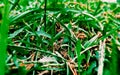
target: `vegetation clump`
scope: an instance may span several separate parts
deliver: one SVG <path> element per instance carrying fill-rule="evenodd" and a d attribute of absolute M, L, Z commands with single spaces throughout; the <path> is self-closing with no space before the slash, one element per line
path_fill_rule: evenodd
<path fill-rule="evenodd" d="M 119 57 L 120 51 L 120 5 L 118 2 L 114 3 L 109 3 L 98 0 L 61 0 L 6 0 L 8 1 L 2 0 L 4 1 L 0 1 L 0 58 L 0 75 L 17 75 L 21 74 L 26 75 L 120 75 L 119 71 L 120 55 Z"/>

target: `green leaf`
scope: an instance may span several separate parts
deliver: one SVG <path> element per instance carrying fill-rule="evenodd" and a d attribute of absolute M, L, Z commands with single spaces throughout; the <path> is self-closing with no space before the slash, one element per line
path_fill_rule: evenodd
<path fill-rule="evenodd" d="M 34 11 L 38 10 L 37 7 L 36 9 L 32 9 L 19 14 L 13 17 L 12 15 L 10 18 L 10 23 L 12 23 L 17 20 L 21 18 Z"/>
<path fill-rule="evenodd" d="M 27 71 L 25 66 L 21 66 L 23 67 L 19 66 L 18 71 L 18 75 L 22 74 L 23 75 L 27 75 Z"/>
<path fill-rule="evenodd" d="M 39 30 L 41 31 L 36 31 L 36 34 L 34 32 L 31 32 L 31 35 L 36 35 L 37 33 L 38 36 L 43 36 L 51 39 L 51 35 L 45 32 L 46 31 Z"/>
<path fill-rule="evenodd" d="M 53 38 L 54 41 L 61 37 L 63 33 L 63 30 L 62 30 L 56 34 Z"/>
<path fill-rule="evenodd" d="M 79 41 L 78 39 L 76 46 L 76 50 L 75 48 L 77 57 L 78 63 L 78 71 L 80 74 L 80 67 L 82 59 L 82 58 L 80 54 L 82 48 L 81 43 L 80 39 Z"/>
<path fill-rule="evenodd" d="M 93 70 L 97 65 L 96 61 L 92 61 L 86 73 L 88 74 L 86 75 L 92 75 L 93 71 Z"/>
<path fill-rule="evenodd" d="M 7 56 L 6 55 L 7 51 L 6 53 L 7 45 L 8 32 L 9 24 L 9 18 L 8 20 L 9 16 L 9 4 L 8 0 L 3 0 L 4 4 L 3 10 L 2 11 L 3 11 L 2 16 L 2 23 L 0 25 L 0 75 L 5 75 L 5 69 L 6 71 L 5 67 L 6 65 L 5 61 Z M 1 12 L 0 14 L 1 16 Z M 1 7 L 0 9 L 1 10 Z M 1 20 L 0 19 L 0 21 L 1 21 Z"/>
<path fill-rule="evenodd" d="M 14 38 L 15 37 L 24 30 L 24 26 L 23 28 L 19 28 L 21 29 L 15 31 L 14 33 L 10 34 L 8 38 Z"/>
<path fill-rule="evenodd" d="M 98 35 L 95 36 L 88 41 L 84 44 L 84 47 L 87 48 L 93 44 L 96 40 L 98 37 Z"/>
<path fill-rule="evenodd" d="M 29 0 L 20 0 L 19 4 L 23 6 L 24 7 L 26 7 L 28 4 Z"/>
<path fill-rule="evenodd" d="M 120 26 L 117 27 L 113 29 L 110 29 L 112 30 L 107 33 L 107 34 L 100 38 L 100 40 L 102 40 L 106 38 L 111 35 L 113 35 L 119 28 L 120 30 Z"/>

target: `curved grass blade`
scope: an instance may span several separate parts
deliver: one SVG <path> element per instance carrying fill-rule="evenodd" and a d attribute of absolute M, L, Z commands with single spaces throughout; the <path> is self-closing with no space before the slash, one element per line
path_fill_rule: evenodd
<path fill-rule="evenodd" d="M 11 23 L 21 18 L 34 11 L 40 10 L 37 8 L 35 9 L 29 10 L 15 16 L 16 17 L 11 16 L 10 19 L 10 23 Z"/>
<path fill-rule="evenodd" d="M 71 33 L 69 29 L 67 28 L 69 27 L 67 27 L 58 19 L 54 16 L 52 16 L 53 18 L 57 20 L 60 24 L 62 26 L 66 29 L 69 35 L 71 35 Z"/>
<path fill-rule="evenodd" d="M 18 46 L 8 45 L 8 48 L 13 49 L 15 49 L 18 53 L 19 51 L 26 52 L 33 51 L 31 50 L 37 51 L 51 55 L 59 58 L 65 61 L 67 60 L 65 59 L 64 58 L 59 56 L 54 53 L 50 52 L 50 51 L 37 48 L 33 48 L 29 47 Z M 25 51 L 25 50 L 26 50 L 27 51 Z"/>

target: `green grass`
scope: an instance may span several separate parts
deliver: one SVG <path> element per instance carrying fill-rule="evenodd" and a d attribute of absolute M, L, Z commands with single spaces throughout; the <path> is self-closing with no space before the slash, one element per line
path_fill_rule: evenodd
<path fill-rule="evenodd" d="M 0 14 L 2 14 L 2 23 L 0 25 L 0 61 L 1 59 L 0 64 L 0 69 L 1 67 L 0 71 L 0 75 L 4 75 L 5 73 L 5 68 L 6 64 L 5 62 L 6 58 L 6 55 L 7 51 L 6 53 L 7 43 L 8 33 L 9 19 L 9 6 L 8 1 L 6 1 L 4 0 L 4 6 L 5 7 L 1 8 L 1 11 L 4 11 Z M 4 10 L 2 10 L 2 9 L 3 9 Z"/>
<path fill-rule="evenodd" d="M 0 75 L 4 75 L 4 73 L 7 75 L 20 75 L 18 74 L 30 75 L 47 74 L 47 75 L 51 74 L 56 75 L 56 74 L 65 75 L 76 75 L 74 74 L 83 75 L 96 75 L 99 73 L 102 75 L 115 75 L 113 74 L 119 75 L 119 62 L 120 57 L 119 55 L 120 49 L 119 51 L 120 41 L 120 23 L 119 19 L 120 5 L 119 3 L 104 3 L 98 0 L 99 1 L 94 1 L 76 0 L 77 2 L 72 1 L 74 0 L 17 0 L 4 1 L 6 2 L 0 1 L 0 13 L 2 13 L 2 17 L 0 20 L 1 25 L 0 28 L 0 61 L 0 68 L 4 68 L 0 70 Z M 103 72 L 98 70 L 99 66 L 103 68 Z M 101 56 L 102 52 L 101 50 L 104 50 L 103 55 L 103 57 Z M 100 60 L 100 58 L 102 58 L 105 60 Z M 102 66 L 100 63 L 98 62 L 102 62 Z M 104 42 L 102 41 L 107 40 Z M 4 2 L 4 7 L 3 5 Z M 102 48 L 105 47 L 104 49 Z"/>
<path fill-rule="evenodd" d="M 78 63 L 78 72 L 80 75 L 80 67 L 82 59 L 81 54 L 80 54 L 82 47 L 81 46 L 81 42 L 82 41 L 78 40 L 76 46 L 76 50 L 75 48 L 77 57 Z"/>

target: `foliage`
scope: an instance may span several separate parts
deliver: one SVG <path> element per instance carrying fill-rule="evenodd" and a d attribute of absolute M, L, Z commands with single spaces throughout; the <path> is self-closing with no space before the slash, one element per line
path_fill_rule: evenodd
<path fill-rule="evenodd" d="M 120 59 L 119 52 L 120 54 L 120 25 L 119 27 L 120 21 L 119 22 L 120 16 L 120 7 L 119 3 L 110 3 L 104 2 L 97 0 L 62 0 L 9 0 L 9 2 L 4 4 L 1 0 L 0 3 L 0 16 L 3 16 L 2 21 L 0 17 L 0 21 L 1 25 L 0 34 L 0 44 L 1 52 L 0 56 L 3 57 L 3 63 L 6 57 L 6 71 L 6 75 L 17 75 L 21 74 L 26 75 L 41 75 L 45 74 L 47 75 L 51 74 L 70 75 L 96 75 L 100 73 L 104 75 L 120 75 L 119 73 L 119 69 L 120 65 L 117 63 L 120 63 L 119 59 Z M 5 55 L 5 49 L 1 49 L 7 45 L 1 42 L 5 40 L 8 40 L 7 43 L 8 41 L 7 54 L 6 52 L 7 58 Z M 102 67 L 103 64 L 103 72 L 98 70 L 98 68 Z M 0 63 L 0 67 L 4 66 L 4 64 Z M 7 27 L 9 23 L 9 31 L 9 33 Z M 2 36 L 7 33 L 7 31 L 9 35 Z M 8 8 L 7 4 L 9 4 L 9 8 Z M 5 9 L 8 9 L 8 11 L 5 11 Z M 7 18 L 9 18 L 9 22 L 8 22 Z M 102 62 L 102 65 L 99 63 Z M 100 59 L 102 58 L 103 60 Z"/>

